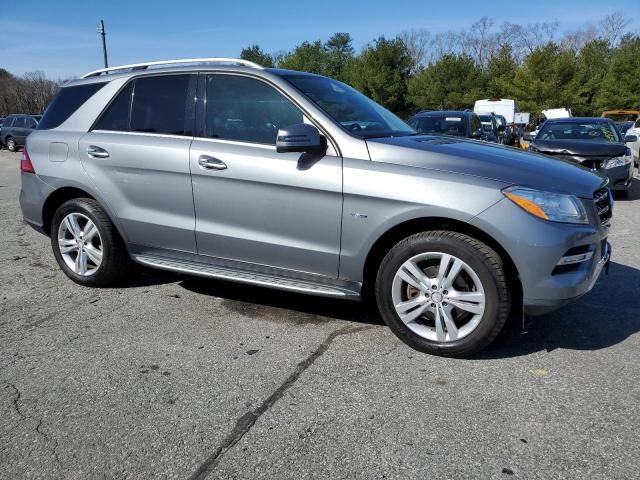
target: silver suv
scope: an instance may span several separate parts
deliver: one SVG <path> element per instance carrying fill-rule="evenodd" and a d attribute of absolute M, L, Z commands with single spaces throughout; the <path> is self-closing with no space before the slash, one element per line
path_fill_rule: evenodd
<path fill-rule="evenodd" d="M 130 260 L 155 268 L 316 295 L 357 299 L 365 296 L 374 297 L 383 319 L 400 339 L 420 351 L 449 356 L 466 356 L 488 345 L 499 334 L 511 312 L 546 313 L 590 291 L 611 254 L 607 238 L 613 204 L 603 179 L 576 164 L 473 140 L 418 135 L 411 127 L 361 93 L 333 79 L 300 72 L 263 68 L 249 62 L 231 59 L 197 59 L 130 65 L 92 72 L 62 88 L 27 143 L 21 163 L 22 175 L 21 205 L 25 221 L 50 236 L 55 258 L 67 276 L 81 285 L 97 287 L 112 284 L 125 274 Z"/>

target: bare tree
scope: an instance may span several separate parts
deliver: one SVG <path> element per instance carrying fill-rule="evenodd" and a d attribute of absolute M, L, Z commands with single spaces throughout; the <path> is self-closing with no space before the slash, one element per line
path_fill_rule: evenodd
<path fill-rule="evenodd" d="M 403 31 L 399 36 L 406 46 L 413 61 L 415 70 L 425 66 L 428 62 L 431 45 L 433 39 L 430 31 L 424 29 Z"/>
<path fill-rule="evenodd" d="M 626 29 L 631 23 L 621 12 L 615 12 L 603 18 L 600 23 L 601 33 L 600 35 L 602 39 L 608 40 L 611 46 L 615 46 L 623 35 Z"/>
<path fill-rule="evenodd" d="M 582 28 L 566 32 L 560 40 L 560 45 L 563 49 L 571 51 L 578 52 L 588 43 L 598 38 L 599 36 L 597 27 L 592 24 L 587 24 Z"/>

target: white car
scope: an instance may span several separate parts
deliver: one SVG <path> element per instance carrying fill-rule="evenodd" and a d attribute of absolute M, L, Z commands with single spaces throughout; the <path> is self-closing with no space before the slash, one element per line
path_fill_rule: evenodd
<path fill-rule="evenodd" d="M 631 151 L 633 160 L 636 167 L 640 167 L 640 116 L 631 128 L 627 129 L 626 136 L 635 136 L 636 140 L 633 142 L 628 142 L 627 145 Z"/>

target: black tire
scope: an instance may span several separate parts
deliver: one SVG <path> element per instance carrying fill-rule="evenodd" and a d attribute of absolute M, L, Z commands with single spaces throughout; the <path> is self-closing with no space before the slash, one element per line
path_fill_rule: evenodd
<path fill-rule="evenodd" d="M 470 355 L 488 346 L 499 334 L 507 321 L 511 306 L 511 294 L 502 259 L 495 251 L 482 242 L 461 233 L 443 230 L 423 232 L 407 237 L 392 248 L 382 261 L 377 274 L 375 290 L 378 307 L 385 322 L 397 337 L 411 347 L 422 352 L 442 356 L 463 358 Z M 405 261 L 423 252 L 439 252 L 455 256 L 463 261 L 473 269 L 480 280 L 485 294 L 485 311 L 476 328 L 467 335 L 457 340 L 442 342 L 427 339 L 414 332 L 401 321 L 394 307 L 392 297 L 392 284 L 396 273 Z"/>
<path fill-rule="evenodd" d="M 5 141 L 6 143 L 7 149 L 12 152 L 16 152 L 18 149 L 17 144 L 16 144 L 14 139 L 10 137 L 7 137 Z"/>
<path fill-rule="evenodd" d="M 95 200 L 88 198 L 76 198 L 63 203 L 56 211 L 53 217 L 51 225 L 51 243 L 54 255 L 60 267 L 69 278 L 80 285 L 94 287 L 103 287 L 111 285 L 121 279 L 128 272 L 130 265 L 130 259 L 125 245 L 116 228 L 105 212 Z M 64 261 L 58 245 L 58 230 L 63 219 L 70 213 L 81 213 L 90 219 L 97 227 L 102 243 L 103 256 L 100 265 L 95 272 L 89 276 L 83 276 L 74 272 Z"/>
<path fill-rule="evenodd" d="M 620 190 L 615 192 L 616 196 L 621 199 L 628 199 L 629 197 L 629 189 L 625 189 L 627 190 Z"/>

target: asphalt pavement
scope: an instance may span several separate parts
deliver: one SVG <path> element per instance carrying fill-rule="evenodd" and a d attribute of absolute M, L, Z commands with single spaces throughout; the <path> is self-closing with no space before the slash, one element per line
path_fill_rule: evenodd
<path fill-rule="evenodd" d="M 73 283 L 58 269 L 48 239 L 22 223 L 19 205 L 19 155 L 1 151 L 0 162 L 0 479 L 57 478 L 363 479 L 514 479 L 633 479 L 640 470 L 640 352 L 640 180 L 636 179 L 630 199 L 616 201 L 612 232 L 613 258 L 609 276 L 602 276 L 593 291 L 578 302 L 536 320 L 470 360 L 436 358 L 409 349 L 358 303 L 312 297 L 140 269 L 118 288 L 86 289 Z"/>

